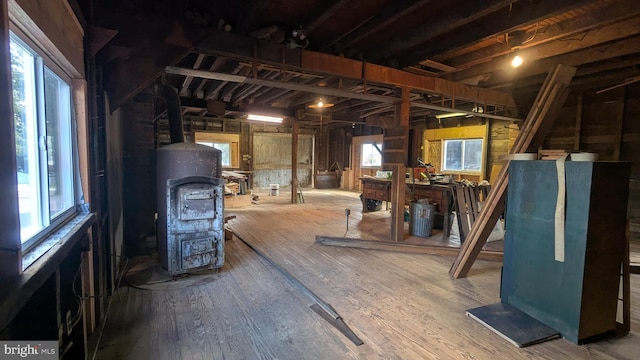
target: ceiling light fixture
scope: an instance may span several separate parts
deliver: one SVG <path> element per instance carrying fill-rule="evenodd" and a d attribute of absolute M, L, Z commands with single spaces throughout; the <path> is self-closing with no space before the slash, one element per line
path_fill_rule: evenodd
<path fill-rule="evenodd" d="M 517 30 L 511 32 L 506 35 L 507 44 L 513 52 L 511 58 L 511 66 L 516 68 L 522 65 L 524 61 L 523 57 L 519 56 L 519 51 L 523 44 L 528 41 L 526 38 L 526 32 L 521 30 Z"/>
<path fill-rule="evenodd" d="M 282 117 L 278 117 L 261 115 L 253 114 L 248 114 L 247 119 L 250 120 L 260 121 L 277 123 L 281 123 L 284 119 Z"/>
<path fill-rule="evenodd" d="M 511 61 L 511 66 L 515 68 L 519 67 L 523 63 L 523 59 L 524 58 L 520 57 L 516 52 Z"/>
<path fill-rule="evenodd" d="M 444 119 L 454 117 L 467 116 L 467 113 L 455 112 L 453 112 L 451 113 L 437 114 L 435 117 L 438 119 Z"/>
<path fill-rule="evenodd" d="M 335 104 L 327 102 L 322 99 L 319 99 L 317 102 L 312 104 L 308 105 L 309 108 L 317 108 L 319 109 L 333 107 Z"/>

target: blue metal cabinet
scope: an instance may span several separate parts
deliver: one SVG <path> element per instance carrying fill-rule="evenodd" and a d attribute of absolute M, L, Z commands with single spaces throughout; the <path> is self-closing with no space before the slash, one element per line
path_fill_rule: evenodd
<path fill-rule="evenodd" d="M 507 202 L 504 262 L 501 286 L 501 301 L 512 305 L 561 333 L 567 340 L 577 343 L 587 338 L 615 329 L 620 269 L 625 243 L 625 233 L 630 167 L 626 162 L 565 162 L 566 203 L 565 228 L 565 261 L 561 262 L 554 259 L 554 224 L 558 184 L 557 173 L 555 161 L 512 161 L 509 166 L 509 182 Z"/>

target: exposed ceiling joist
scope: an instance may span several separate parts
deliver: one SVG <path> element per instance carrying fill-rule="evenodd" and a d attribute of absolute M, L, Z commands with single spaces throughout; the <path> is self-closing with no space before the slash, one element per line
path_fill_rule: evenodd
<path fill-rule="evenodd" d="M 318 73 L 333 76 L 354 79 L 367 83 L 369 82 L 411 88 L 416 90 L 479 103 L 503 106 L 507 108 L 515 109 L 515 102 L 509 93 L 476 87 L 443 79 L 416 74 L 393 68 L 317 52 L 299 49 L 289 49 L 280 45 L 257 40 L 225 32 L 215 32 L 213 35 L 198 45 L 194 51 L 213 56 L 219 56 L 248 61 L 255 61 L 262 62 L 285 68 L 296 69 L 303 72 Z"/>
<path fill-rule="evenodd" d="M 520 68 L 517 69 L 517 74 L 519 79 L 546 73 L 556 65 L 560 64 L 577 67 L 584 64 L 593 63 L 609 59 L 613 57 L 619 57 L 636 53 L 640 47 L 640 36 L 636 36 L 613 44 L 605 44 L 587 48 L 583 50 L 557 56 L 540 60 L 528 65 L 523 64 Z M 496 86 L 499 84 L 510 82 L 514 75 L 505 70 L 499 76 L 495 76 L 486 82 L 484 86 Z"/>
<path fill-rule="evenodd" d="M 437 23 L 427 23 L 387 42 L 382 46 L 366 51 L 367 57 L 374 61 L 384 59 L 388 59 L 394 55 L 428 42 L 454 29 L 459 28 L 508 6 L 517 0 L 486 0 L 484 1 L 473 1 L 471 6 L 458 9 L 459 11 L 449 13 L 440 18 Z"/>
<path fill-rule="evenodd" d="M 640 17 L 635 17 L 628 20 L 616 23 L 597 29 L 593 29 L 571 37 L 529 48 L 519 50 L 518 54 L 528 62 L 532 63 L 538 60 L 555 56 L 569 52 L 593 47 L 619 38 L 632 36 L 640 34 Z M 470 69 L 461 71 L 453 75 L 454 79 L 462 81 L 482 74 L 495 72 L 509 67 L 507 60 L 503 63 L 495 61 L 476 66 Z M 589 58 L 585 58 L 584 61 L 591 62 Z"/>
<path fill-rule="evenodd" d="M 434 42 L 412 52 L 403 57 L 397 59 L 400 67 L 410 66 L 426 58 L 432 58 L 436 55 L 457 49 L 486 38 L 493 38 L 518 29 L 535 24 L 550 17 L 567 11 L 590 2 L 589 0 L 540 0 L 535 2 L 527 1 L 518 1 L 509 8 L 504 8 L 499 12 L 495 14 L 493 20 L 483 19 L 483 24 L 475 24 L 472 29 L 460 28 L 454 33 L 447 37 L 446 41 Z M 471 31 L 474 36 L 468 36 Z"/>
<path fill-rule="evenodd" d="M 547 25 L 543 25 L 537 24 L 528 31 L 526 36 L 529 40 L 521 47 L 526 48 L 539 45 L 560 39 L 576 35 L 596 28 L 632 17 L 640 14 L 640 7 L 637 6 L 637 0 L 625 0 L 611 3 L 601 9 L 584 16 L 577 16 L 557 24 Z M 504 40 L 475 51 L 462 54 L 459 50 L 434 56 L 433 60 L 444 62 L 454 67 L 459 67 L 463 68 L 489 61 L 493 58 L 506 54 L 511 50 Z"/>
<path fill-rule="evenodd" d="M 384 96 L 369 94 L 349 92 L 349 91 L 331 88 L 306 85 L 307 84 L 288 83 L 277 81 L 251 78 L 251 77 L 204 71 L 184 68 L 170 67 L 166 67 L 165 72 L 169 74 L 174 74 L 186 76 L 190 76 L 236 83 L 242 83 L 265 86 L 276 88 L 298 91 L 313 93 L 323 95 L 327 95 L 352 98 L 393 104 L 400 101 L 400 98 L 391 96 Z"/>
<path fill-rule="evenodd" d="M 341 52 L 351 47 L 366 38 L 378 32 L 391 25 L 402 17 L 415 11 L 434 0 L 423 0 L 419 1 L 409 0 L 401 0 L 399 1 L 394 1 L 384 8 L 364 25 L 359 27 L 336 44 L 336 49 Z"/>

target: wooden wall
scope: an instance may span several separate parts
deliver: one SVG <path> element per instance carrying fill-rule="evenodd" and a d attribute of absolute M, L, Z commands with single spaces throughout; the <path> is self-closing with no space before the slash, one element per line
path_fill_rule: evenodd
<path fill-rule="evenodd" d="M 124 203 L 123 202 L 124 233 L 126 253 L 130 255 L 149 253 L 155 250 L 155 241 L 147 238 L 155 236 L 156 188 L 155 177 L 156 173 L 155 150 L 155 144 L 156 136 L 154 126 L 154 108 L 151 89 L 146 90 L 124 105 L 121 109 L 123 140 L 123 171 L 122 175 Z"/>
<path fill-rule="evenodd" d="M 9 0 L 8 4 L 10 11 L 10 19 L 18 23 L 18 27 L 23 31 L 33 36 L 33 41 L 50 55 L 59 66 L 73 78 L 84 78 L 85 71 L 84 64 L 84 31 L 69 5 L 68 0 L 50 0 L 44 1 L 22 0 Z"/>
<path fill-rule="evenodd" d="M 601 161 L 627 161 L 631 162 L 630 194 L 628 208 L 628 215 L 632 240 L 640 241 L 640 187 L 638 182 L 640 178 L 640 114 L 640 85 L 637 83 L 598 94 L 593 90 L 573 91 L 567 101 L 560 115 L 545 140 L 544 147 L 550 149 L 563 149 L 569 152 L 578 150 L 598 153 Z"/>
<path fill-rule="evenodd" d="M 279 184 L 280 188 L 291 186 L 292 135 L 289 133 L 253 132 L 252 138 L 253 146 L 253 188 L 269 188 L 271 184 Z M 298 155 L 297 174 L 298 182 L 301 187 L 308 187 L 312 184 L 313 164 L 313 136 L 309 134 L 300 134 L 298 138 Z"/>
<path fill-rule="evenodd" d="M 497 173 L 504 162 L 504 156 L 508 154 L 512 147 L 519 132 L 521 122 L 513 122 L 501 120 L 488 119 L 489 129 L 489 135 L 487 161 L 487 166 L 485 170 L 485 179 L 492 180 L 491 175 Z"/>

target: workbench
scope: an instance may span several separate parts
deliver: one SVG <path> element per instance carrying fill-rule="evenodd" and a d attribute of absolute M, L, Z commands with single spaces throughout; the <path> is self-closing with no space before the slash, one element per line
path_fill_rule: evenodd
<path fill-rule="evenodd" d="M 417 181 L 406 181 L 407 189 L 413 193 L 415 200 L 422 199 L 427 199 L 429 203 L 436 205 L 436 214 L 443 215 L 443 229 L 446 237 L 450 236 L 450 231 L 451 225 L 450 221 L 453 202 L 452 189 L 452 185 L 446 184 L 441 184 Z M 368 200 L 376 200 L 388 202 L 391 201 L 391 180 L 369 177 L 360 178 L 362 185 L 362 195 L 363 213 L 368 212 L 366 204 Z M 406 199 L 409 203 L 412 199 L 408 195 Z"/>

